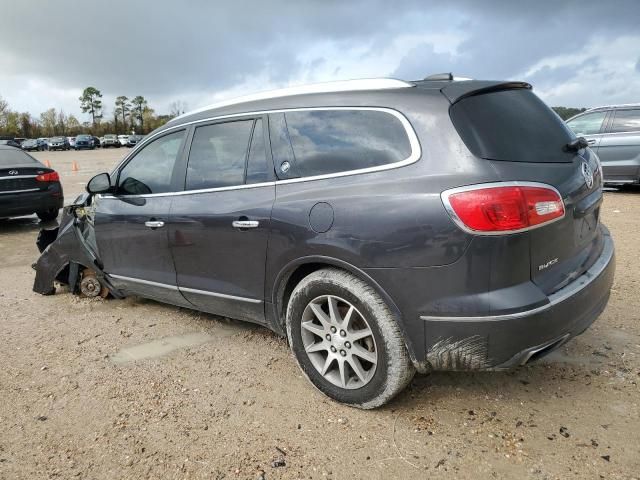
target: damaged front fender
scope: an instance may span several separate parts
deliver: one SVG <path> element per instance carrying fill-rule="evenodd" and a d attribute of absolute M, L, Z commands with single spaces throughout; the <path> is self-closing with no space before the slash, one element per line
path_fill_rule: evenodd
<path fill-rule="evenodd" d="M 85 210 L 89 207 L 90 197 L 81 196 L 81 202 L 64 208 L 59 227 L 54 229 L 46 229 L 41 231 L 38 237 L 37 244 L 42 254 L 34 265 L 36 273 L 33 290 L 38 293 L 45 295 L 51 295 L 55 293 L 55 282 L 68 285 L 72 293 L 78 293 L 78 280 L 83 269 L 88 268 L 94 271 L 100 283 L 109 289 L 112 294 L 117 297 L 122 297 L 119 291 L 112 286 L 103 271 L 102 264 L 97 255 L 92 220 Z"/>

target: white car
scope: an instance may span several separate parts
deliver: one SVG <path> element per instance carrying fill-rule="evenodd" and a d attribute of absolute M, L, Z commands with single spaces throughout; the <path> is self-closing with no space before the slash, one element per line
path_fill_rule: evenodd
<path fill-rule="evenodd" d="M 71 148 L 74 148 L 75 146 L 76 137 L 67 137 L 67 139 Z"/>
<path fill-rule="evenodd" d="M 119 142 L 121 145 L 122 146 L 127 146 L 127 144 L 129 136 L 127 135 L 118 135 L 117 137 Z"/>

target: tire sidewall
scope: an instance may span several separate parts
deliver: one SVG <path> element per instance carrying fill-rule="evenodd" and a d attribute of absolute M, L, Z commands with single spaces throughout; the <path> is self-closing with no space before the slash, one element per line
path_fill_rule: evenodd
<path fill-rule="evenodd" d="M 326 395 L 343 403 L 357 405 L 364 404 L 380 396 L 387 386 L 389 367 L 389 357 L 387 347 L 375 313 L 369 306 L 366 298 L 360 298 L 359 295 L 368 296 L 367 292 L 357 292 L 361 289 L 351 287 L 346 283 L 331 281 L 321 278 L 315 278 L 311 280 L 303 280 L 302 288 L 297 288 L 293 293 L 290 299 L 287 311 L 287 331 L 291 348 L 298 363 L 303 372 L 313 385 Z M 354 305 L 367 321 L 374 337 L 378 357 L 374 377 L 365 385 L 357 389 L 344 389 L 333 384 L 327 380 L 316 370 L 304 348 L 301 333 L 301 320 L 304 311 L 309 302 L 322 295 L 333 295 L 344 299 Z"/>

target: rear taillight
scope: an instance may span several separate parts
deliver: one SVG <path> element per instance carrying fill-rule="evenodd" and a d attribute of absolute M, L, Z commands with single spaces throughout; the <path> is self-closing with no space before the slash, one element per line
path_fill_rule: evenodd
<path fill-rule="evenodd" d="M 473 233 L 486 234 L 513 233 L 537 227 L 564 217 L 565 212 L 563 200 L 557 190 L 547 185 L 534 183 L 516 182 L 489 184 L 458 188 L 442 192 L 442 200 L 448 212 L 460 227 Z"/>
<path fill-rule="evenodd" d="M 40 182 L 57 182 L 60 180 L 58 172 L 54 171 L 44 174 L 43 174 L 36 176 L 36 180 Z"/>

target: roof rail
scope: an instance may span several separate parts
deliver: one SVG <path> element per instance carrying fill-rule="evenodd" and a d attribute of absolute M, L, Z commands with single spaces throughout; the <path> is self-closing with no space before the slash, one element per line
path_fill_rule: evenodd
<path fill-rule="evenodd" d="M 585 112 L 598 110 L 603 109 L 621 108 L 636 107 L 640 107 L 640 103 L 631 103 L 627 104 L 607 105 L 604 106 L 592 107 L 585 110 Z"/>
<path fill-rule="evenodd" d="M 230 99 L 196 109 L 185 113 L 173 119 L 173 120 L 212 109 L 253 101 L 297 95 L 316 93 L 325 93 L 351 91 L 392 89 L 414 87 L 412 83 L 390 78 L 373 78 L 371 79 L 361 79 L 327 82 L 295 86 L 274 90 L 251 94 Z"/>
<path fill-rule="evenodd" d="M 458 77 L 454 76 L 451 72 L 447 73 L 443 73 L 433 74 L 428 76 L 423 79 L 423 81 L 467 81 L 473 79 L 466 77 Z"/>

